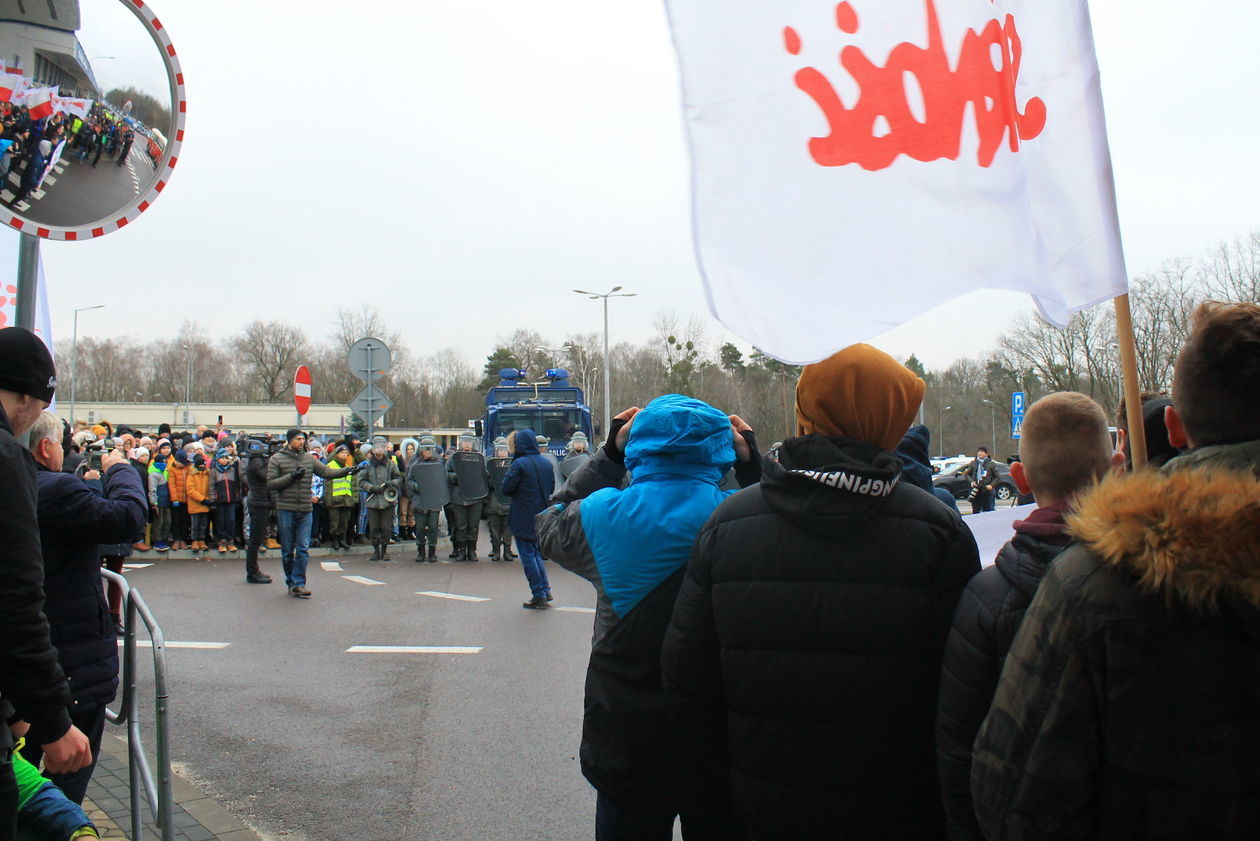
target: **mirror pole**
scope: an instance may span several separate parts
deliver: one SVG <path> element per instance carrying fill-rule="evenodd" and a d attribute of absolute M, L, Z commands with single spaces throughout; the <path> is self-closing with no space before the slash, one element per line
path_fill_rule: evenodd
<path fill-rule="evenodd" d="M 15 325 L 34 332 L 35 328 L 35 312 L 38 288 L 40 249 L 40 237 L 21 232 L 17 271 L 17 285 L 18 291 L 15 303 Z"/>

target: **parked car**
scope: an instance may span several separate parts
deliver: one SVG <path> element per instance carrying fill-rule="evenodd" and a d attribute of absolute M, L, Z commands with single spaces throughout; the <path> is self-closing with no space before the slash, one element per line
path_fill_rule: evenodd
<path fill-rule="evenodd" d="M 971 491 L 971 477 L 958 475 L 973 460 L 968 460 L 945 465 L 933 479 L 934 487 L 944 488 L 959 500 L 966 499 Z M 994 465 L 998 475 L 999 482 L 995 488 L 995 496 L 998 501 L 1008 501 L 1017 495 L 1018 491 L 1010 474 L 1009 466 L 996 461 Z"/>

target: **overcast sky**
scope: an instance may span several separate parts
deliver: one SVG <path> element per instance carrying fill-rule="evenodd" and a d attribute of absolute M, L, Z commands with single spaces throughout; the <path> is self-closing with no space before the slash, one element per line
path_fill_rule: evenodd
<path fill-rule="evenodd" d="M 337 307 L 377 306 L 418 355 L 453 346 L 479 366 L 499 338 L 524 325 L 558 339 L 569 332 L 601 330 L 600 306 L 569 291 L 624 286 L 639 297 L 617 300 L 612 309 L 612 341 L 645 341 L 660 310 L 703 316 L 715 343 L 725 335 L 707 313 L 691 244 L 687 162 L 676 63 L 661 2 L 600 3 L 589 0 L 346 3 L 305 0 L 191 2 L 160 0 L 155 7 L 181 55 L 189 96 L 186 144 L 169 187 L 151 209 L 126 229 L 92 242 L 43 244 L 56 337 L 69 337 L 73 306 L 109 304 L 80 318 L 81 335 L 128 335 L 142 341 L 173 336 L 185 319 L 196 319 L 217 340 L 257 317 L 300 323 L 313 338 L 329 333 Z M 1221 240 L 1260 228 L 1260 165 L 1255 149 L 1260 111 L 1249 104 L 1260 63 L 1253 36 L 1260 28 L 1260 6 L 1238 0 L 1189 5 L 1171 0 L 1103 0 L 1092 7 L 1129 273 L 1147 272 L 1169 257 L 1200 255 Z M 997 337 L 974 327 L 977 312 L 1000 325 L 1032 302 L 1016 293 L 980 291 L 873 340 L 897 356 L 916 353 L 933 368 L 990 348 Z"/>

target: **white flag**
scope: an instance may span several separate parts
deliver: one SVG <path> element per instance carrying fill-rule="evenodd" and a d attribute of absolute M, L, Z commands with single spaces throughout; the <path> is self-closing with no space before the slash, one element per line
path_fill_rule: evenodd
<path fill-rule="evenodd" d="M 727 328 L 768 354 L 793 363 L 813 362 L 855 342 L 866 340 L 964 293 L 984 287 L 1029 292 L 1049 320 L 1064 325 L 1072 312 L 1127 291 L 1095 54 L 1086 0 L 775 0 L 666 0 L 683 77 L 685 114 L 692 154 L 695 238 L 711 311 Z"/>

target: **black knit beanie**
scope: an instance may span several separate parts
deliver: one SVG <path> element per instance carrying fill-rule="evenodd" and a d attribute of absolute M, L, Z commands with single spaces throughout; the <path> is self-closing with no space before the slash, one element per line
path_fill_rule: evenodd
<path fill-rule="evenodd" d="M 48 348 L 35 334 L 23 328 L 12 327 L 0 329 L 0 389 L 31 396 L 46 402 L 52 401 L 56 386 L 56 369 Z"/>

